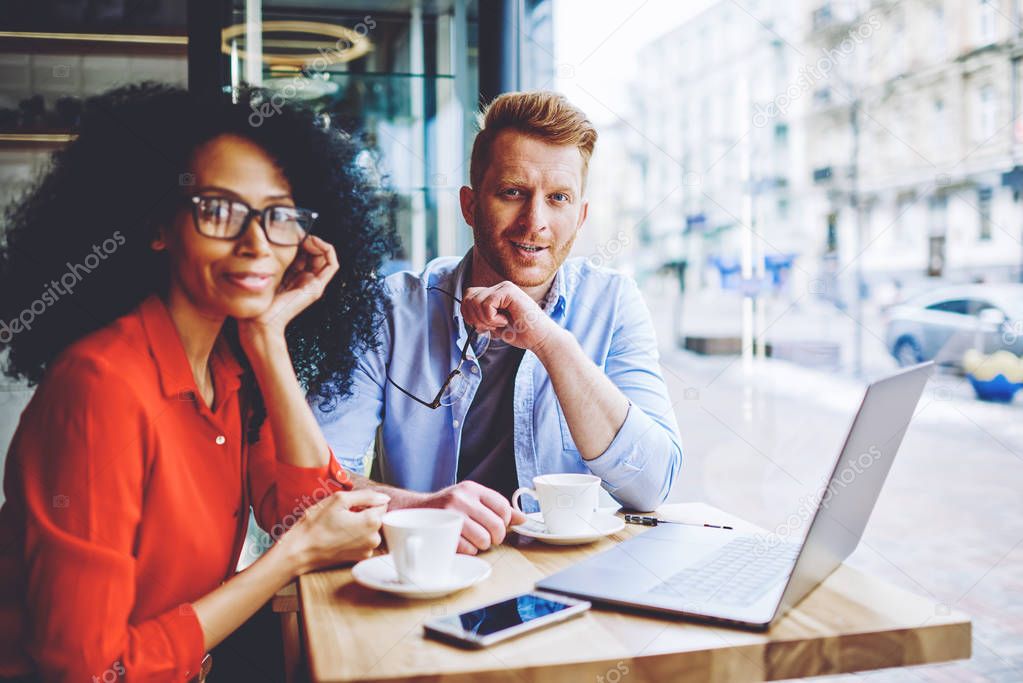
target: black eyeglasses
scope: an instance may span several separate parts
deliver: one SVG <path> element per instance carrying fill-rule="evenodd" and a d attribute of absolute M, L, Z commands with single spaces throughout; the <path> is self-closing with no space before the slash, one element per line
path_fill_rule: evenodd
<path fill-rule="evenodd" d="M 193 208 L 192 215 L 195 228 L 200 234 L 214 239 L 237 240 L 246 230 L 250 220 L 257 219 L 269 242 L 279 246 L 298 246 L 307 237 L 318 214 L 310 210 L 289 206 L 268 206 L 261 210 L 255 209 L 243 202 L 224 197 L 195 195 L 189 198 Z"/>
<path fill-rule="evenodd" d="M 471 349 L 476 360 L 483 356 L 489 346 L 490 338 L 489 333 L 478 334 L 475 330 L 471 330 L 461 349 L 460 359 L 456 368 L 449 373 L 446 380 L 432 400 L 428 401 L 418 397 L 392 380 L 388 373 L 387 381 L 404 394 L 415 401 L 431 409 L 452 405 L 463 396 L 470 383 L 467 378 L 467 374 L 475 367 L 469 354 Z M 428 287 L 427 291 L 438 291 L 448 296 L 460 304 L 461 300 L 450 293 L 438 287 Z"/>

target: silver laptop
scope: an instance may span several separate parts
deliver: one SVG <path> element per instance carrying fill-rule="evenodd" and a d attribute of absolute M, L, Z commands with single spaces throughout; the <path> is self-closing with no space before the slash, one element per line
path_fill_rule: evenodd
<path fill-rule="evenodd" d="M 877 381 L 868 387 L 826 486 L 799 505 L 794 503 L 792 513 L 812 521 L 801 543 L 770 533 L 750 534 L 724 529 L 664 523 L 537 583 L 537 588 L 600 602 L 672 613 L 688 618 L 762 630 L 769 627 L 833 572 L 857 546 L 932 369 L 930 361 Z"/>

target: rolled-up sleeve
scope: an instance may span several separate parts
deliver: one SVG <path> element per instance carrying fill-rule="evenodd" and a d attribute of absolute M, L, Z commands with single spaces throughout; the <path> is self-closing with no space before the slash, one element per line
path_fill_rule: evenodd
<path fill-rule="evenodd" d="M 310 468 L 296 466 L 277 460 L 272 431 L 268 420 L 262 427 L 259 440 L 249 446 L 249 482 L 252 505 L 256 519 L 260 526 L 276 540 L 298 520 L 305 509 L 337 491 L 352 489 L 353 485 L 347 473 L 335 457 L 332 450 L 325 466 Z"/>
<path fill-rule="evenodd" d="M 631 402 L 625 421 L 604 453 L 586 463 L 591 472 L 602 479 L 608 492 L 624 506 L 643 511 L 653 510 L 666 499 L 680 471 L 682 463 L 682 448 L 676 418 L 659 365 L 659 357 L 652 320 L 638 287 L 630 278 L 622 278 L 623 285 L 618 298 L 618 318 L 604 369 L 606 374 Z"/>

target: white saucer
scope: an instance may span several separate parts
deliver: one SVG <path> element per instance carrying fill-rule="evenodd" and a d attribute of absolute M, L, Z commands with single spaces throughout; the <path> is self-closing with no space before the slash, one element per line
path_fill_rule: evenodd
<path fill-rule="evenodd" d="M 356 582 L 365 587 L 390 593 L 413 599 L 427 599 L 440 597 L 469 587 L 487 578 L 491 572 L 491 565 L 480 557 L 457 554 L 453 564 L 453 576 L 449 582 L 443 585 L 426 587 L 399 582 L 391 555 L 377 556 L 357 563 L 352 569 L 352 575 Z"/>
<path fill-rule="evenodd" d="M 583 533 L 563 534 L 554 534 L 547 531 L 543 521 L 542 512 L 527 513 L 527 523 L 510 527 L 514 531 L 523 536 L 531 537 L 546 543 L 556 545 L 573 545 L 593 542 L 605 536 L 621 531 L 626 526 L 623 519 L 612 514 L 597 511 L 590 522 L 591 529 Z"/>

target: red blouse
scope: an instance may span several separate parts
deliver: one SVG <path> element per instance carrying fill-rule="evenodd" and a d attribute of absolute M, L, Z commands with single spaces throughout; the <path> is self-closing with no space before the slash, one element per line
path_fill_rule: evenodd
<path fill-rule="evenodd" d="M 307 504 L 352 484 L 333 456 L 323 468 L 300 468 L 277 461 L 268 419 L 255 443 L 244 446 L 239 389 L 241 368 L 223 341 L 218 342 L 211 362 L 216 398 L 214 411 L 199 396 L 184 349 L 164 303 L 154 295 L 130 313 L 72 345 L 53 363 L 21 418 L 7 458 L 4 486 L 6 501 L 0 511 L 0 676 L 37 671 L 45 680 L 111 680 L 120 673 L 135 681 L 184 681 L 197 674 L 205 650 L 202 630 L 190 603 L 214 589 L 233 573 L 243 543 L 250 502 L 262 528 L 281 534 Z"/>

